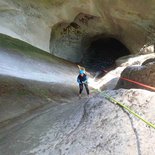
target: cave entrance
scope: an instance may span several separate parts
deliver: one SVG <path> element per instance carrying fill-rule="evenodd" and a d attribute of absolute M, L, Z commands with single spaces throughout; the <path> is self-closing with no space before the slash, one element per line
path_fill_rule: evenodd
<path fill-rule="evenodd" d="M 104 70 L 108 70 L 115 67 L 115 60 L 120 57 L 125 56 L 130 54 L 129 50 L 124 46 L 121 42 L 114 38 L 100 38 L 91 42 L 87 50 L 85 51 L 81 62 L 84 67 L 91 72 L 95 72 Z"/>

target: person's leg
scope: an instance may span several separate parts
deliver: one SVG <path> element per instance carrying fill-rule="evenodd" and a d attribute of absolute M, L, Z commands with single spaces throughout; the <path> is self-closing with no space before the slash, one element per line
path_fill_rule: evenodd
<path fill-rule="evenodd" d="M 87 91 L 87 95 L 89 95 L 89 91 L 88 84 L 84 84 L 86 91 Z"/>
<path fill-rule="evenodd" d="M 80 96 L 83 90 L 83 84 L 79 84 L 79 94 Z"/>

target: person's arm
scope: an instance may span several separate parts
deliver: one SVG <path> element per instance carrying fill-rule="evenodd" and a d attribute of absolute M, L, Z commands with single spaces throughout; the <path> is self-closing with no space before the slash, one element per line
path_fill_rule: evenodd
<path fill-rule="evenodd" d="M 82 83 L 87 83 L 88 81 L 88 76 L 86 74 L 85 81 L 82 81 Z"/>
<path fill-rule="evenodd" d="M 80 85 L 81 83 L 81 82 L 79 78 L 80 77 L 77 77 L 77 81 Z"/>

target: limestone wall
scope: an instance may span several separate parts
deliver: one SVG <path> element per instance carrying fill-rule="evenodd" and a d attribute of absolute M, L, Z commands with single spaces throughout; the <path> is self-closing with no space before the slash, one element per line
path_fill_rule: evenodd
<path fill-rule="evenodd" d="M 79 56 L 83 49 L 84 40 L 89 40 L 90 37 L 101 35 L 108 35 L 113 36 L 122 42 L 132 53 L 137 53 L 145 45 L 149 45 L 154 44 L 155 19 L 154 17 L 155 11 L 154 7 L 155 7 L 153 0 L 145 1 L 138 0 L 136 1 L 130 0 L 132 1 L 124 0 L 117 1 L 97 0 L 53 0 L 45 0 L 47 1 L 39 0 L 29 0 L 25 1 L 15 0 L 0 0 L 0 32 L 20 39 L 28 42 L 38 47 L 47 51 L 50 51 L 61 57 L 68 58 L 68 54 L 74 57 Z M 73 42 L 69 42 L 67 37 L 61 37 L 65 34 L 59 34 L 65 29 L 73 22 L 79 26 L 78 28 L 73 27 L 70 33 L 72 37 L 68 38 Z M 81 15 L 82 12 L 82 15 L 86 14 L 89 18 L 85 21 Z M 61 28 L 60 23 L 64 24 Z"/>

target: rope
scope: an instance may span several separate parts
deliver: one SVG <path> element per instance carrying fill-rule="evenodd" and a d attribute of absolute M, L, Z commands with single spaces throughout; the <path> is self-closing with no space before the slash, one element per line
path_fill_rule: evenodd
<path fill-rule="evenodd" d="M 155 87 L 150 86 L 136 81 L 132 80 L 129 79 L 124 77 L 118 76 L 111 73 L 108 74 L 112 74 L 114 76 L 116 76 L 123 80 L 136 84 L 145 88 L 151 89 L 151 90 L 155 91 Z M 109 71 L 103 70 L 104 72 L 108 72 Z"/>
<path fill-rule="evenodd" d="M 122 103 L 118 101 L 112 97 L 108 95 L 107 94 L 102 92 L 101 95 L 102 93 L 104 97 L 113 103 L 115 103 L 127 110 L 135 116 L 142 120 L 144 122 L 148 125 L 155 129 L 155 125 L 151 123 L 143 118 L 138 114 L 132 110 L 128 107 L 126 106 Z"/>
<path fill-rule="evenodd" d="M 137 82 L 133 80 L 132 80 L 122 77 L 119 78 L 122 79 L 135 84 L 139 85 L 143 87 L 148 88 L 155 91 L 155 87 L 150 86 L 139 82 Z"/>

